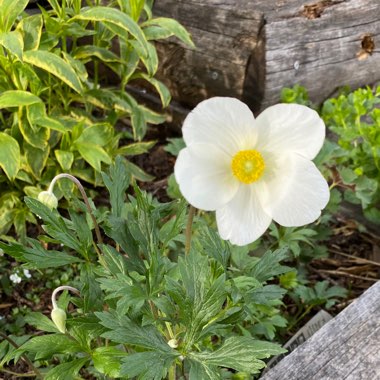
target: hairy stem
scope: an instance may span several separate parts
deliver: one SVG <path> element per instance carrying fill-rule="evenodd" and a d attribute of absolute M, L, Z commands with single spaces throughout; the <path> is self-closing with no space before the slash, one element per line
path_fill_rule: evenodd
<path fill-rule="evenodd" d="M 192 226 L 195 213 L 196 209 L 191 205 L 190 205 L 187 222 L 185 234 L 185 253 L 186 255 L 189 254 L 191 246 L 192 230 Z"/>

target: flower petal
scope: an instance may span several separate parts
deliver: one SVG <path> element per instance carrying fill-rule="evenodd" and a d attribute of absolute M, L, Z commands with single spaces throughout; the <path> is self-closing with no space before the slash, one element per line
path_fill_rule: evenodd
<path fill-rule="evenodd" d="M 189 146 L 195 143 L 206 143 L 215 144 L 231 155 L 235 154 L 237 151 L 245 149 L 252 149 L 256 141 L 256 133 L 253 127 L 254 123 L 254 117 L 248 106 L 237 99 L 225 97 L 213 97 L 198 104 L 185 120 L 183 127 L 183 135 L 186 145 Z"/>
<path fill-rule="evenodd" d="M 222 239 L 228 240 L 232 243 L 240 246 L 248 244 L 258 239 L 266 230 L 271 222 L 271 218 L 263 209 L 258 196 L 257 192 L 259 188 L 254 185 L 241 185 L 238 191 L 232 200 L 224 207 L 216 210 L 216 216 L 219 233 Z"/>
<path fill-rule="evenodd" d="M 321 210 L 327 205 L 330 196 L 327 182 L 316 167 L 313 162 L 298 155 L 290 155 L 286 161 L 286 165 L 282 164 L 276 171 L 276 177 L 267 183 L 268 199 L 265 206 L 265 210 L 271 215 L 276 222 L 283 226 L 292 227 L 305 225 L 315 221 L 321 214 Z"/>
<path fill-rule="evenodd" d="M 181 150 L 175 165 L 175 177 L 179 185 L 181 192 L 188 202 L 197 208 L 204 210 L 211 211 L 223 206 L 230 201 L 237 191 L 238 185 L 238 181 L 234 178 L 231 168 L 231 158 L 215 145 L 207 144 L 194 144 L 182 150 Z"/>
<path fill-rule="evenodd" d="M 261 113 L 254 122 L 258 132 L 258 146 L 262 149 L 280 153 L 283 152 L 290 152 L 297 153 L 307 158 L 312 159 L 317 155 L 323 144 L 325 136 L 325 126 L 323 121 L 319 116 L 317 112 L 305 106 L 296 104 L 278 104 L 268 108 Z"/>

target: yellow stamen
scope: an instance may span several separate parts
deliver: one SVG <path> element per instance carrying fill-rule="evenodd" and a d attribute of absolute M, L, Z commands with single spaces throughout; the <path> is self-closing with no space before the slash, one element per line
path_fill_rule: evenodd
<path fill-rule="evenodd" d="M 263 174 L 265 167 L 265 163 L 263 158 L 261 154 L 256 150 L 242 150 L 237 153 L 233 158 L 231 164 L 232 171 L 235 177 L 240 181 L 246 184 L 249 184 L 258 180 Z"/>

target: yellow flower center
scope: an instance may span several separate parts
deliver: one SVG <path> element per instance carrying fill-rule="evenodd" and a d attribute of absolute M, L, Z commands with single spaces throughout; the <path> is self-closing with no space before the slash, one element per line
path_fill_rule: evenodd
<path fill-rule="evenodd" d="M 235 177 L 240 181 L 246 184 L 249 184 L 258 180 L 263 174 L 265 167 L 265 163 L 263 158 L 261 154 L 256 150 L 242 150 L 237 153 L 233 158 L 231 164 L 232 171 Z"/>

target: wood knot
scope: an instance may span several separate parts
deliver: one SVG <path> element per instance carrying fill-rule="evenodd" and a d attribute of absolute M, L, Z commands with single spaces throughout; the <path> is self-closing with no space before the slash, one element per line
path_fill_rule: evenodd
<path fill-rule="evenodd" d="M 309 19 L 313 19 L 320 18 L 325 9 L 334 5 L 344 2 L 346 0 L 322 0 L 320 2 L 308 5 L 304 5 L 301 15 Z"/>
<path fill-rule="evenodd" d="M 362 37 L 361 42 L 361 48 L 357 55 L 358 60 L 363 60 L 369 57 L 374 52 L 375 48 L 375 44 L 373 36 L 370 34 L 366 34 Z"/>

